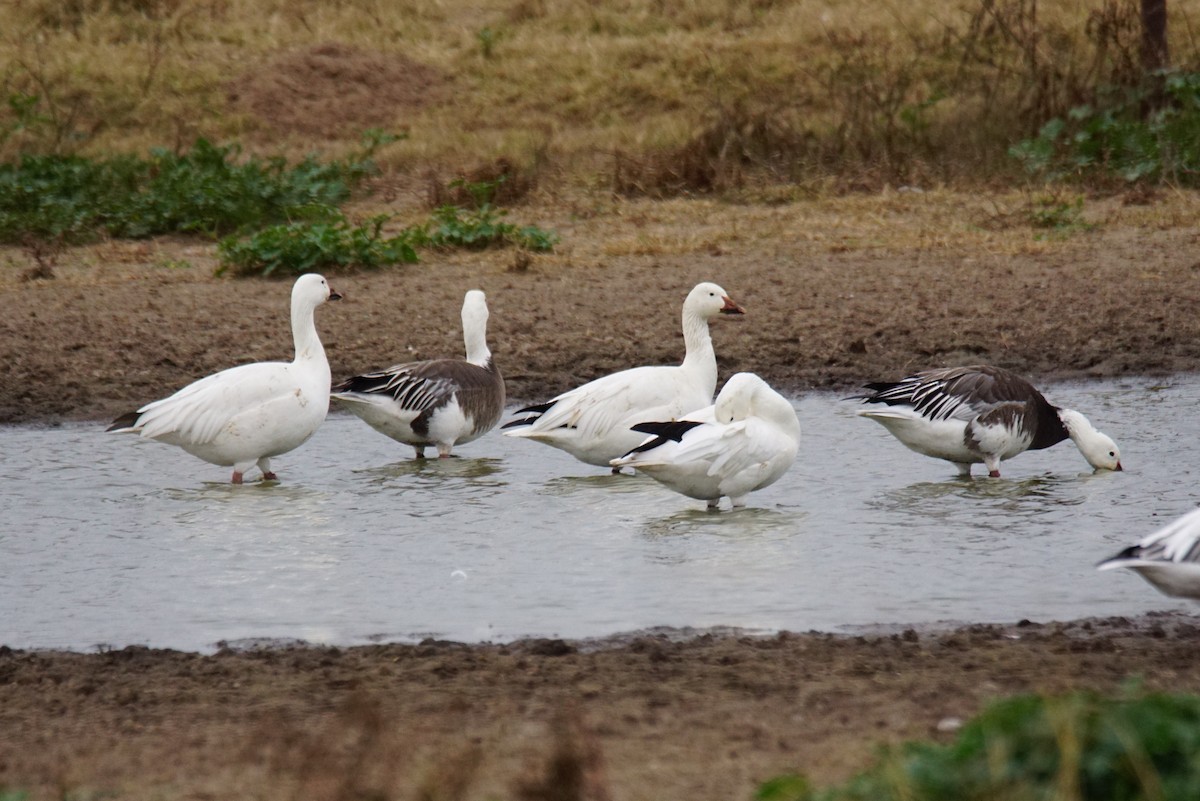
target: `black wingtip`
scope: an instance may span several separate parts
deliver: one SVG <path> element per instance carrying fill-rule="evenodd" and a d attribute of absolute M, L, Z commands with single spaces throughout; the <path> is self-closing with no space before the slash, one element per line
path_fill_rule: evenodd
<path fill-rule="evenodd" d="M 513 420 L 501 426 L 502 429 L 510 428 L 527 425 L 531 425 L 537 421 L 541 415 L 547 411 L 554 405 L 555 401 L 551 401 L 543 403 L 527 406 L 517 410 L 513 413 L 517 415 L 528 414 L 532 416 Z"/>
<path fill-rule="evenodd" d="M 110 432 L 135 427 L 140 416 L 139 412 L 134 411 L 125 414 L 117 418 L 105 431 Z"/>
<path fill-rule="evenodd" d="M 543 414 L 547 411 L 554 405 L 554 401 L 553 401 L 527 406 L 517 410 L 514 414 L 524 414 L 528 413 L 533 414 Z"/>
<path fill-rule="evenodd" d="M 684 420 L 680 421 L 656 422 L 646 422 L 635 424 L 631 430 L 654 435 L 661 438 L 673 440 L 679 442 L 688 430 L 704 424 L 700 422 Z"/>
<path fill-rule="evenodd" d="M 1103 560 L 1095 565 L 1098 567 L 1116 562 L 1121 562 L 1140 559 L 1141 555 L 1141 545 L 1133 545 L 1128 547 L 1108 558 Z"/>

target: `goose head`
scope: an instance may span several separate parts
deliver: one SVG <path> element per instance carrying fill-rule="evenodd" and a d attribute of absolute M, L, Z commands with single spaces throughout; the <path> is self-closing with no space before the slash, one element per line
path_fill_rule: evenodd
<path fill-rule="evenodd" d="M 754 373 L 742 372 L 730 377 L 718 395 L 714 405 L 714 417 L 720 424 L 743 420 L 753 416 L 772 424 L 779 432 L 787 435 L 798 443 L 800 436 L 800 423 L 791 402 L 772 388 L 768 383 Z"/>
<path fill-rule="evenodd" d="M 461 313 L 461 317 L 464 329 L 470 327 L 485 328 L 489 315 L 485 293 L 480 290 L 470 290 L 465 295 Z"/>
<path fill-rule="evenodd" d="M 722 287 L 714 283 L 708 282 L 703 282 L 694 287 L 688 295 L 684 303 L 684 315 L 693 315 L 705 320 L 710 319 L 720 314 L 745 314 L 744 309 L 732 300 Z"/>
<path fill-rule="evenodd" d="M 292 293 L 293 305 L 305 306 L 315 308 L 328 300 L 333 301 L 342 299 L 342 295 L 335 291 L 323 276 L 315 273 L 309 273 L 299 277 L 294 285 Z"/>
<path fill-rule="evenodd" d="M 1060 409 L 1058 414 L 1070 437 L 1092 468 L 1118 471 L 1123 470 L 1120 460 L 1120 453 L 1115 441 L 1093 427 L 1084 415 L 1076 411 L 1068 409 Z"/>
<path fill-rule="evenodd" d="M 718 422 L 727 423 L 745 419 L 755 411 L 755 400 L 762 388 L 766 386 L 762 379 L 752 373 L 743 372 L 730 376 L 715 401 L 714 416 Z"/>

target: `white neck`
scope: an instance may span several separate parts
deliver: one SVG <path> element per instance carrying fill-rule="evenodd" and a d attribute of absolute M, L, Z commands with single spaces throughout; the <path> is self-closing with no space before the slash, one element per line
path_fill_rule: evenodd
<path fill-rule="evenodd" d="M 463 331 L 467 362 L 482 367 L 486 365 L 492 356 L 486 341 L 486 321 L 475 318 L 469 318 L 464 315 L 463 324 Z"/>
<path fill-rule="evenodd" d="M 1084 415 L 1074 410 L 1068 409 L 1058 409 L 1058 415 L 1072 441 L 1078 444 L 1081 438 L 1085 440 L 1097 432 Z"/>
<path fill-rule="evenodd" d="M 716 361 L 707 319 L 700 316 L 690 309 L 684 308 L 682 319 L 682 326 L 685 343 L 685 357 L 682 364 L 683 369 L 698 376 L 711 386 L 710 395 L 715 389 L 717 377 Z"/>
<path fill-rule="evenodd" d="M 326 356 L 315 327 L 314 316 L 315 308 L 312 303 L 301 298 L 293 298 L 291 305 L 291 322 L 295 351 L 295 362 L 314 360 L 325 362 Z"/>

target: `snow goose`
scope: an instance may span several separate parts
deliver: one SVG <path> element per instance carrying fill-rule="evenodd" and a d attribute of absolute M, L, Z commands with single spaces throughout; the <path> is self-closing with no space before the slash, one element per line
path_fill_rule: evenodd
<path fill-rule="evenodd" d="M 853 397 L 878 408 L 862 409 L 857 414 L 877 421 L 906 446 L 919 453 L 955 463 L 961 475 L 969 475 L 972 463 L 985 463 L 991 477 L 1000 477 L 1000 463 L 1027 450 L 1045 449 L 1069 437 L 1094 469 L 1121 470 L 1119 451 L 1112 439 L 1095 429 L 1080 412 L 1052 406 L 1031 383 L 1012 372 L 996 367 L 984 365 L 922 371 L 895 382 L 878 382 L 864 385 L 872 393 Z"/>
<path fill-rule="evenodd" d="M 1132 569 L 1166 595 L 1200 600 L 1200 509 L 1191 512 L 1145 537 L 1139 542 L 1097 565 L 1098 570 L 1107 570 L 1122 567 Z"/>
<path fill-rule="evenodd" d="M 461 314 L 467 360 L 444 359 L 407 363 L 346 379 L 333 388 L 333 398 L 382 434 L 413 447 L 417 458 L 424 458 L 424 448 L 436 446 L 439 458 L 450 458 L 454 445 L 475 440 L 496 426 L 503 412 L 505 401 L 505 383 L 486 343 L 486 326 L 489 315 L 484 292 L 477 290 L 466 292 Z"/>
<path fill-rule="evenodd" d="M 799 448 L 800 424 L 792 405 L 754 373 L 737 373 L 728 380 L 713 404 L 673 422 L 644 422 L 633 426 L 634 430 L 652 435 L 640 445 L 611 463 L 615 467 L 631 466 L 673 490 L 689 497 L 707 501 L 708 508 L 717 508 L 721 496 L 728 496 L 735 508 L 744 506 L 747 493 L 772 485 L 794 462 Z"/>
<path fill-rule="evenodd" d="M 167 398 L 150 403 L 117 419 L 107 430 L 134 434 L 176 446 L 211 464 L 233 467 L 232 484 L 242 484 L 244 472 L 257 464 L 265 481 L 277 478 L 270 468 L 270 458 L 293 450 L 308 440 L 324 421 L 329 407 L 330 369 L 314 323 L 314 310 L 324 302 L 341 298 L 319 274 L 306 274 L 297 279 L 291 292 L 291 322 L 295 351 L 293 362 L 260 362 L 230 368 L 196 381 Z"/>
<path fill-rule="evenodd" d="M 637 367 L 605 376 L 557 396 L 549 401 L 519 409 L 517 414 L 525 416 L 505 424 L 505 435 L 531 439 L 563 450 L 585 463 L 604 467 L 639 444 L 645 437 L 630 429 L 634 424 L 650 420 L 675 420 L 687 413 L 711 404 L 717 378 L 716 359 L 709 331 L 709 320 L 719 314 L 743 314 L 744 310 L 730 299 L 725 290 L 713 283 L 705 282 L 694 287 L 683 302 L 682 323 L 686 352 L 682 365 Z"/>

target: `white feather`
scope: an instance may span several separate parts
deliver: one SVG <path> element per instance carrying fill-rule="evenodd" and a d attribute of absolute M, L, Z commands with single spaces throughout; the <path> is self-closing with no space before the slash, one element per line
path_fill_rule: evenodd
<path fill-rule="evenodd" d="M 645 473 L 674 491 L 716 506 L 721 496 L 729 496 L 734 506 L 744 505 L 746 494 L 776 482 L 795 461 L 799 448 L 800 424 L 790 403 L 753 373 L 739 373 L 729 379 L 714 404 L 685 416 L 683 420 L 700 423 L 685 432 L 678 440 L 655 436 L 643 439 L 642 446 L 664 439 L 652 448 L 636 450 L 610 462 L 615 467 L 629 466 Z"/>
<path fill-rule="evenodd" d="M 1100 571 L 1124 567 L 1133 570 L 1166 595 L 1200 600 L 1200 509 L 1191 512 L 1146 536 L 1135 545 L 1102 562 L 1097 567 Z"/>
<path fill-rule="evenodd" d="M 632 425 L 644 421 L 673 420 L 711 403 L 717 377 L 716 361 L 707 321 L 721 313 L 742 313 L 721 287 L 711 283 L 702 283 L 693 288 L 684 302 L 682 315 L 686 352 L 682 365 L 637 367 L 602 377 L 553 398 L 545 410 L 509 423 L 505 432 L 507 436 L 531 439 L 563 450 L 581 461 L 598 466 L 608 466 L 611 460 L 624 454 L 644 440 L 644 435 L 630 431 Z"/>
<path fill-rule="evenodd" d="M 264 474 L 270 474 L 269 459 L 297 448 L 311 437 L 325 419 L 329 403 L 330 368 L 315 328 L 314 313 L 316 307 L 335 295 L 321 276 L 312 273 L 299 278 L 293 287 L 291 304 L 293 337 L 297 355 L 293 362 L 261 362 L 234 367 L 196 381 L 168 397 L 145 405 L 109 429 L 175 445 L 207 462 L 234 468 L 234 481 L 241 481 L 241 474 L 257 463 Z"/>
<path fill-rule="evenodd" d="M 472 289 L 465 294 L 461 315 L 467 357 L 465 361 L 446 359 L 400 364 L 379 372 L 356 376 L 341 383 L 331 397 L 379 432 L 395 440 L 412 446 L 418 458 L 423 457 L 425 446 L 435 446 L 442 457 L 450 456 L 454 445 L 473 441 L 494 428 L 502 416 L 505 400 L 505 382 L 493 362 L 486 340 L 486 326 L 489 315 L 484 292 Z"/>

